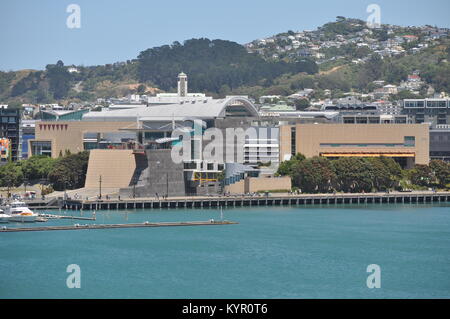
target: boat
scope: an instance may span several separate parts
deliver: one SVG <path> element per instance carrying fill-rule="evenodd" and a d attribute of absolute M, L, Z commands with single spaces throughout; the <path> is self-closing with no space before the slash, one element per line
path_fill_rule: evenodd
<path fill-rule="evenodd" d="M 10 220 L 11 216 L 7 214 L 6 215 L 2 209 L 0 209 L 0 223 L 8 223 Z"/>
<path fill-rule="evenodd" d="M 25 202 L 15 200 L 6 206 L 6 214 L 10 216 L 9 221 L 16 222 L 35 222 L 39 215 L 35 213 L 29 209 Z"/>

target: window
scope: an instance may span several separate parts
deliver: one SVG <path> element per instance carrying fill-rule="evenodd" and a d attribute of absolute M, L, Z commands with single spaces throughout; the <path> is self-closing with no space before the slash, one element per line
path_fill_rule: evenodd
<path fill-rule="evenodd" d="M 344 124 L 354 124 L 355 122 L 355 118 L 351 117 L 344 117 L 343 120 Z"/>
<path fill-rule="evenodd" d="M 414 147 L 415 145 L 415 137 L 413 136 L 405 136 L 404 139 L 404 146 L 409 147 Z"/>
<path fill-rule="evenodd" d="M 146 132 L 144 133 L 144 137 L 147 141 L 148 140 L 152 141 L 157 139 L 165 137 L 164 136 L 164 132 Z"/>
<path fill-rule="evenodd" d="M 184 169 L 197 169 L 197 163 L 195 162 L 186 162 L 188 163 L 184 163 Z"/>
<path fill-rule="evenodd" d="M 85 142 L 83 143 L 84 147 L 84 150 L 90 150 L 99 148 L 99 146 L 97 142 Z"/>
<path fill-rule="evenodd" d="M 291 129 L 291 155 L 296 155 L 296 129 L 297 128 L 293 127 Z"/>
<path fill-rule="evenodd" d="M 358 117 L 357 119 L 356 117 L 356 123 L 359 124 L 367 124 L 367 118 Z"/>
<path fill-rule="evenodd" d="M 32 155 L 44 155 L 51 156 L 52 151 L 51 142 L 47 141 L 43 142 L 37 141 L 33 141 L 35 142 L 31 142 Z"/>

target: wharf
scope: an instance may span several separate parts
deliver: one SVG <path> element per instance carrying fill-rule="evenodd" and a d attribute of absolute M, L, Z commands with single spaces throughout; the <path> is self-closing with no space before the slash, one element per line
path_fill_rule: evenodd
<path fill-rule="evenodd" d="M 158 200 L 154 198 L 144 198 L 126 199 L 120 200 L 116 199 L 100 200 L 69 200 L 64 203 L 62 208 L 70 210 L 110 210 L 133 209 L 160 209 L 183 208 L 201 208 L 259 206 L 312 205 L 366 204 L 406 203 L 411 204 L 450 202 L 450 192 L 397 192 L 393 193 L 368 193 L 346 194 L 311 194 L 289 195 L 251 196 L 244 196 L 176 197 L 163 200 Z"/>
<path fill-rule="evenodd" d="M 78 225 L 80 224 L 61 226 L 54 226 L 32 227 L 9 228 L 5 226 L 0 228 L 0 232 L 14 232 L 37 231 L 43 231 L 66 230 L 77 230 L 100 229 L 107 229 L 130 228 L 155 227 L 186 226 L 204 226 L 225 225 L 238 224 L 237 222 L 227 221 L 218 221 L 211 220 L 207 221 L 202 221 L 180 222 L 161 222 L 153 223 L 147 222 L 141 223 L 119 224 L 92 224 Z"/>

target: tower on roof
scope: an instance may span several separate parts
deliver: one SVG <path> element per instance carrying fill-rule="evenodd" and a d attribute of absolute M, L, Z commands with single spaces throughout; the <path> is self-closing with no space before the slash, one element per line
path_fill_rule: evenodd
<path fill-rule="evenodd" d="M 187 82 L 187 76 L 185 73 L 181 72 L 178 76 L 178 96 L 181 97 L 186 97 L 188 93 Z"/>

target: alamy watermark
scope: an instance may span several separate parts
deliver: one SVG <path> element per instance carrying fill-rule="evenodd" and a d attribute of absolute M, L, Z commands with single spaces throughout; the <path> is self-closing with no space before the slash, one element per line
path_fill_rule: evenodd
<path fill-rule="evenodd" d="M 366 11 L 368 13 L 370 13 L 366 21 L 366 25 L 370 28 L 380 28 L 381 26 L 381 9 L 379 5 L 377 4 L 371 4 L 367 6 Z"/>
<path fill-rule="evenodd" d="M 381 268 L 379 265 L 375 264 L 370 264 L 369 266 L 368 264 L 366 271 L 371 274 L 367 277 L 366 284 L 369 289 L 377 288 L 381 288 Z"/>
<path fill-rule="evenodd" d="M 66 18 L 66 24 L 67 28 L 72 29 L 78 28 L 77 29 L 81 28 L 81 9 L 79 5 L 77 4 L 71 4 L 67 6 L 66 11 L 66 12 L 71 14 Z"/>
<path fill-rule="evenodd" d="M 79 265 L 75 264 L 71 264 L 67 266 L 66 271 L 66 272 L 71 274 L 66 278 L 66 284 L 68 288 L 72 289 L 73 288 L 81 288 L 81 270 Z"/>
<path fill-rule="evenodd" d="M 271 150 L 266 144 L 268 138 L 276 136 L 277 128 L 263 127 L 258 128 L 258 130 L 254 127 L 248 127 L 247 129 L 239 128 L 229 128 L 221 129 L 214 127 L 203 130 L 204 122 L 200 120 L 194 120 L 194 129 L 184 128 L 178 128 L 173 130 L 171 136 L 173 140 L 178 142 L 173 145 L 171 151 L 172 161 L 177 164 L 194 159 L 195 160 L 201 160 L 223 162 L 244 163 L 245 148 L 252 147 L 257 149 L 259 157 L 267 157 Z M 263 143 L 259 144 L 262 140 Z"/>

